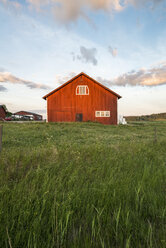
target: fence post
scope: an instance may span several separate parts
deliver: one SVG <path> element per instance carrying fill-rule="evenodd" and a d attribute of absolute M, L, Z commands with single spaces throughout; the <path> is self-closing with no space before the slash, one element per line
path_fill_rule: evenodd
<path fill-rule="evenodd" d="M 2 149 L 2 137 L 3 127 L 4 126 L 0 125 L 0 153 Z"/>

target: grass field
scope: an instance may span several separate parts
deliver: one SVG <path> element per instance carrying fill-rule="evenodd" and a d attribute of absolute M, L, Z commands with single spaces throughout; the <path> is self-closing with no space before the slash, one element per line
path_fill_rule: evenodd
<path fill-rule="evenodd" d="M 95 123 L 62 123 L 58 124 L 36 123 L 27 123 L 23 124 L 9 123 L 3 123 L 3 149 L 0 155 L 0 247 L 19 248 L 51 248 L 55 247 L 84 248 L 114 247 L 119 248 L 166 247 L 166 122 L 133 122 L 126 126 L 108 126 Z M 156 126 L 157 136 L 154 130 Z"/>

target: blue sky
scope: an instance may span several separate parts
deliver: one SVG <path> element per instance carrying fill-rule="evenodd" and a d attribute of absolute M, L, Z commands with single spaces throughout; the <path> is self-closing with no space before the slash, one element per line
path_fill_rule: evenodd
<path fill-rule="evenodd" d="M 47 93 L 69 79 L 73 76 L 83 71 L 124 97 L 119 102 L 119 114 L 126 115 L 149 114 L 153 113 L 166 112 L 166 14 L 166 4 L 164 0 L 126 0 L 122 1 L 118 0 L 29 0 L 23 1 L 13 0 L 0 0 L 0 104 L 6 104 L 9 110 L 13 112 L 21 110 L 34 111 L 41 113 L 45 116 L 46 110 L 46 102 L 41 98 Z"/>

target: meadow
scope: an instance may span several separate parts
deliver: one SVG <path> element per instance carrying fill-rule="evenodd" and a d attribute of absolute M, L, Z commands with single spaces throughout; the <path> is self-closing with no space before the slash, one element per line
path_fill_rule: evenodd
<path fill-rule="evenodd" d="M 24 123 L 3 123 L 3 148 L 0 154 L 0 247 L 5 248 L 55 248 L 108 248 L 142 248 L 146 247 L 165 248 L 166 244 L 166 121 L 156 121 L 154 122 L 130 122 L 129 125 L 109 126 L 96 123 Z"/>

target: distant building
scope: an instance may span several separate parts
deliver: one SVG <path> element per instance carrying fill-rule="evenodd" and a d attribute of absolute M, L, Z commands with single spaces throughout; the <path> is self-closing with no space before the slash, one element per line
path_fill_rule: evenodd
<path fill-rule="evenodd" d="M 90 121 L 99 122 L 104 124 L 108 124 L 117 125 L 117 103 L 121 96 L 116 93 L 84 73 L 81 73 L 76 76 L 58 88 L 49 93 L 42 98 L 47 100 L 47 118 L 48 122 L 61 122 Z"/>
<path fill-rule="evenodd" d="M 0 105 L 0 119 L 3 119 L 4 120 L 6 116 L 6 111 L 3 105 Z"/>
<path fill-rule="evenodd" d="M 18 117 L 18 118 L 26 120 L 31 120 L 40 121 L 44 118 L 41 117 L 43 116 L 35 113 L 24 111 L 19 111 L 15 113 L 14 112 L 14 116 Z"/>

